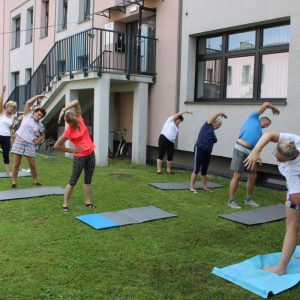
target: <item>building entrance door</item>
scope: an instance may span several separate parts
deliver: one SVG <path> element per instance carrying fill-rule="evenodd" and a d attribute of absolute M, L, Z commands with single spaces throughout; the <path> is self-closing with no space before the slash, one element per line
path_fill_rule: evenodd
<path fill-rule="evenodd" d="M 154 66 L 155 56 L 154 58 L 155 50 L 155 45 L 154 41 L 156 33 L 156 9 L 139 6 L 139 20 L 133 22 L 127 23 L 126 31 L 131 34 L 138 35 L 136 36 L 130 36 L 130 43 L 131 51 L 127 52 L 132 54 L 129 60 L 130 70 L 134 72 L 141 73 L 148 73 L 153 72 Z"/>

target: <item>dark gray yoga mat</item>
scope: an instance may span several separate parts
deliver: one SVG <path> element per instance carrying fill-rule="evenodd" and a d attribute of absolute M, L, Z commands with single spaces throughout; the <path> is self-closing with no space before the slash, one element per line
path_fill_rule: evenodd
<path fill-rule="evenodd" d="M 31 173 L 24 171 L 19 171 L 18 176 L 19 177 L 31 177 Z M 1 174 L 0 172 L 0 178 L 10 178 L 13 177 L 9 175 L 5 172 L 2 172 Z"/>
<path fill-rule="evenodd" d="M 285 207 L 286 206 L 282 204 L 278 204 L 276 205 L 268 206 L 251 210 L 247 211 L 242 211 L 234 213 L 218 215 L 218 216 L 229 220 L 247 225 L 252 225 L 265 223 L 274 221 L 286 218 Z"/>
<path fill-rule="evenodd" d="M 150 185 L 163 190 L 178 190 L 189 189 L 190 187 L 190 182 L 186 182 L 182 183 L 147 183 Z M 220 188 L 225 186 L 215 183 L 207 181 L 207 188 L 209 189 L 216 188 Z M 194 184 L 195 189 L 202 189 L 202 182 L 199 182 L 199 181 Z"/>
<path fill-rule="evenodd" d="M 49 195 L 64 195 L 64 189 L 60 187 L 42 187 L 40 188 L 21 189 L 19 190 L 17 189 L 5 191 L 0 192 L 0 201 L 8 200 L 23 199 L 28 198 L 39 197 Z"/>
<path fill-rule="evenodd" d="M 145 206 L 147 207 L 134 208 L 126 209 L 115 212 L 108 212 L 100 213 L 98 214 L 120 225 L 126 225 L 146 222 L 148 221 L 160 219 L 173 217 L 177 217 L 177 215 L 170 213 L 167 212 L 153 206 Z"/>

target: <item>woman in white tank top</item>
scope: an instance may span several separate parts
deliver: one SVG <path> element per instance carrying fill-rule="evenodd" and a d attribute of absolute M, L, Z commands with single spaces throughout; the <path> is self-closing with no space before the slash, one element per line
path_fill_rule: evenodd
<path fill-rule="evenodd" d="M 6 173 L 11 176 L 12 175 L 10 171 L 9 170 L 9 153 L 10 147 L 12 144 L 13 131 L 14 117 L 13 112 L 17 107 L 17 106 L 16 102 L 12 101 L 8 101 L 5 105 L 5 109 L 4 111 L 3 104 L 3 97 L 6 90 L 6 86 L 4 84 L 0 98 L 0 143 L 2 147 L 3 157 L 4 161 L 4 165 Z"/>

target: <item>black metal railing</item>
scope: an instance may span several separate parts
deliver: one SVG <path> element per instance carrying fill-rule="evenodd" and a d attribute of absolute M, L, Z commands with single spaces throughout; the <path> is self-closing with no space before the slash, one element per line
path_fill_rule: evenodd
<path fill-rule="evenodd" d="M 97 28 L 93 28 L 58 41 L 55 43 L 33 74 L 26 85 L 17 87 L 12 92 L 7 101 L 12 100 L 17 102 L 18 106 L 18 111 L 23 111 L 25 102 L 32 97 L 41 93 L 47 89 L 51 89 L 50 84 L 55 77 L 60 81 L 61 75 L 68 74 L 72 79 L 74 72 L 84 71 L 84 76 L 88 76 L 88 71 L 96 71 L 101 78 L 103 72 L 119 72 L 125 73 L 128 80 L 131 74 L 141 74 L 153 76 L 153 82 L 155 82 L 156 70 L 156 39 L 152 38 L 115 31 Z"/>

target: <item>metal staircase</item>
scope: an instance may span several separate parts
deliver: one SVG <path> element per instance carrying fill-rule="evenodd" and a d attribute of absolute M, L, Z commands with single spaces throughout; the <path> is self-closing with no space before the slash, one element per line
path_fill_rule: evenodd
<path fill-rule="evenodd" d="M 6 101 L 12 100 L 16 102 L 18 107 L 17 117 L 23 112 L 25 102 L 34 96 L 46 91 L 50 91 L 54 81 L 59 81 L 62 76 L 69 76 L 72 80 L 74 73 L 83 72 L 85 77 L 91 72 L 96 72 L 100 78 L 103 72 L 109 72 L 126 74 L 126 78 L 130 80 L 130 74 L 149 75 L 153 77 L 153 82 L 155 82 L 156 72 L 156 39 L 148 37 L 98 28 L 94 28 L 78 33 L 56 42 L 42 61 L 29 80 L 26 85 L 16 86 Z"/>

